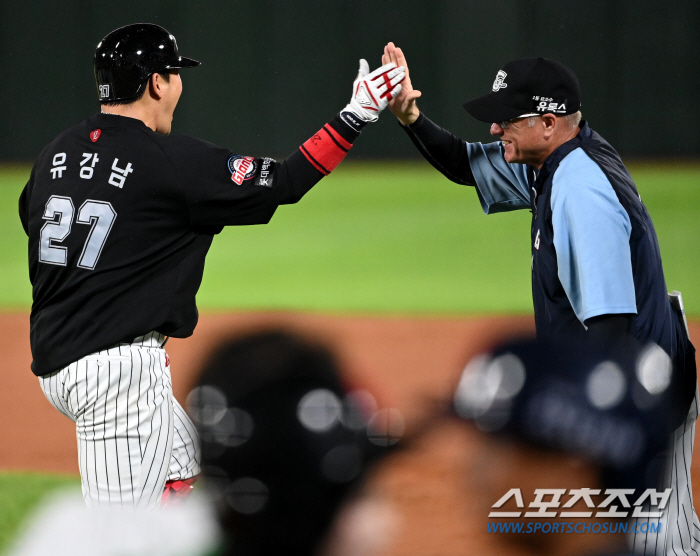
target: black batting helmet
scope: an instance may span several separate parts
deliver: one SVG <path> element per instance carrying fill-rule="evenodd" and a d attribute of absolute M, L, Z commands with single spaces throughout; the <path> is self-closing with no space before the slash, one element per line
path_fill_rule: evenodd
<path fill-rule="evenodd" d="M 147 23 L 138 23 L 119 28 L 108 34 L 97 46 L 94 57 L 94 71 L 98 93 L 99 102 L 104 103 L 119 101 L 126 101 L 138 98 L 151 75 L 162 71 L 199 66 L 201 62 L 180 56 L 175 37 L 162 27 Z"/>

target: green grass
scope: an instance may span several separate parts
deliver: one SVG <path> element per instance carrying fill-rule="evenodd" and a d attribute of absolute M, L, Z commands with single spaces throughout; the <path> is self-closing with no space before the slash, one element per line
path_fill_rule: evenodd
<path fill-rule="evenodd" d="M 8 547 L 8 543 L 14 539 L 22 523 L 43 498 L 51 491 L 63 487 L 71 487 L 80 488 L 80 478 L 75 476 L 21 472 L 0 471 L 0 554 Z"/>
<path fill-rule="evenodd" d="M 30 168 L 26 167 L 12 167 L 2 166 L 0 170 L 0 249 L 3 254 L 0 269 L 0 308 L 5 309 L 25 309 L 31 306 L 31 286 L 29 282 L 27 267 L 27 241 L 18 216 L 18 198 L 29 176 Z"/>
<path fill-rule="evenodd" d="M 206 310 L 254 309 L 293 309 L 344 312 L 476 313 L 497 312 L 526 313 L 531 311 L 530 282 L 529 212 L 523 211 L 486 217 L 482 214 L 473 189 L 450 183 L 423 162 L 345 164 L 318 185 L 296 206 L 281 207 L 269 225 L 226 229 L 215 241 L 208 257 L 204 279 L 198 298 L 200 307 Z M 689 315 L 700 316 L 700 191 L 700 165 L 633 165 L 631 169 L 644 201 L 653 217 L 660 242 L 668 288 L 683 290 Z M 4 256 L 0 271 L 0 310 L 26 310 L 32 304 L 26 266 L 26 240 L 17 216 L 17 200 L 29 173 L 29 167 L 0 167 L 0 247 Z M 23 473 L 0 472 L 0 552 L 14 535 L 24 517 L 48 491 L 59 486 L 80 484 L 77 477 Z"/>
<path fill-rule="evenodd" d="M 197 298 L 203 310 L 282 309 L 343 312 L 474 313 L 500 312 L 523 313 L 531 312 L 529 211 L 484 216 L 473 189 L 449 182 L 424 162 L 409 162 L 346 163 L 319 184 L 297 205 L 280 207 L 269 225 L 225 229 L 215 240 L 207 260 L 203 283 Z M 661 166 L 635 165 L 631 170 L 657 229 L 669 288 L 683 291 L 689 315 L 700 316 L 700 210 L 700 165 Z M 29 168 L 5 168 L 0 173 L 0 239 L 4 262 L 0 269 L 0 309 L 27 309 L 32 299 L 26 269 L 26 240 L 16 215 L 17 198 L 28 175 Z"/>

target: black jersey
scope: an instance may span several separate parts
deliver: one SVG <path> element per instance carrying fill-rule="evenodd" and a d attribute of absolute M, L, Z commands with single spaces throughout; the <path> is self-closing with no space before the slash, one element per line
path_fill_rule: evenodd
<path fill-rule="evenodd" d="M 31 323 L 32 371 L 39 376 L 53 372 L 86 355 L 152 331 L 175 337 L 191 336 L 198 318 L 195 296 L 201 282 L 206 254 L 214 236 L 226 225 L 267 224 L 278 205 L 297 202 L 325 173 L 317 170 L 304 152 L 298 150 L 282 162 L 233 154 L 230 150 L 187 136 L 157 134 L 138 119 L 100 113 L 61 134 L 43 150 L 35 164 L 19 203 L 20 218 L 28 237 L 29 271 L 33 289 Z M 337 116 L 327 125 L 350 144 L 356 136 Z"/>

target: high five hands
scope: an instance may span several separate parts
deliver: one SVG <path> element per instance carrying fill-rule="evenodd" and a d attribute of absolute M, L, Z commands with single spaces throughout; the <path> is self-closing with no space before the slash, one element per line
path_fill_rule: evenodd
<path fill-rule="evenodd" d="M 393 99 L 389 101 L 389 108 L 404 126 L 414 123 L 421 114 L 416 104 L 416 99 L 420 97 L 422 93 L 412 87 L 410 76 L 405 56 L 400 48 L 396 47 L 393 42 L 389 42 L 384 49 L 384 53 L 382 57 L 382 64 L 394 63 L 398 66 L 405 68 L 405 75 L 400 92 L 394 95 Z"/>
<path fill-rule="evenodd" d="M 352 128 L 359 132 L 365 123 L 377 121 L 379 113 L 386 108 L 388 104 L 396 95 L 400 94 L 405 76 L 405 69 L 392 62 L 386 62 L 379 68 L 370 73 L 368 64 L 365 59 L 361 59 L 358 74 L 353 84 L 353 91 L 350 103 L 341 112 L 341 118 Z"/>

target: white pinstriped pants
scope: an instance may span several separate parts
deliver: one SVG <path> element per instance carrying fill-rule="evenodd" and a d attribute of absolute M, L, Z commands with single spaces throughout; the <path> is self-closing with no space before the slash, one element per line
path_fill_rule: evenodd
<path fill-rule="evenodd" d="M 680 556 L 685 555 L 700 556 L 700 523 L 693 504 L 692 485 L 690 476 L 695 432 L 695 423 L 698 417 L 700 404 L 697 386 L 696 393 L 688 414 L 683 424 L 673 432 L 673 449 L 669 451 L 663 488 L 672 488 L 671 496 L 661 519 L 640 520 L 640 523 L 661 521 L 662 526 L 659 534 L 649 533 L 632 534 L 633 553 L 648 556 Z"/>
<path fill-rule="evenodd" d="M 42 390 L 53 406 L 76 423 L 79 461 L 83 495 L 89 507 L 119 505 L 143 508 L 158 507 L 166 480 L 177 480 L 194 476 L 200 472 L 200 455 L 198 437 L 194 426 L 172 393 L 172 384 L 165 350 L 161 347 L 165 338 L 160 333 L 150 333 L 129 344 L 122 344 L 87 356 L 54 373 L 39 378 Z"/>

